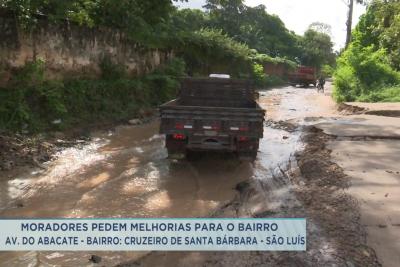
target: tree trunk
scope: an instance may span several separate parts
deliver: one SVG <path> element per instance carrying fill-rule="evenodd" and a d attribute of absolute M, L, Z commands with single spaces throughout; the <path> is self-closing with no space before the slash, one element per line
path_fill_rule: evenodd
<path fill-rule="evenodd" d="M 346 42 L 345 47 L 347 48 L 351 41 L 352 26 L 353 12 L 354 4 L 354 0 L 349 0 L 348 7 L 349 8 L 348 12 L 348 16 L 346 24 L 347 28 Z"/>

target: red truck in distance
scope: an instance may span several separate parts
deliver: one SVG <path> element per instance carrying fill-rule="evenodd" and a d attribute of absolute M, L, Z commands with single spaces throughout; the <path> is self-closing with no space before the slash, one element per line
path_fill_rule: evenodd
<path fill-rule="evenodd" d="M 316 87 L 317 81 L 317 77 L 316 70 L 314 67 L 300 66 L 292 72 L 288 74 L 288 79 L 290 84 L 294 86 L 299 85 L 307 87 L 311 84 Z"/>

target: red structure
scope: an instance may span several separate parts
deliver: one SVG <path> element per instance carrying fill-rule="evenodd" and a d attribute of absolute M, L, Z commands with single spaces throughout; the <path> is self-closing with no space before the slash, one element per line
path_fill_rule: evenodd
<path fill-rule="evenodd" d="M 265 64 L 264 65 L 264 70 L 267 75 L 271 75 L 281 77 L 286 77 L 288 73 L 288 67 L 286 64 L 280 63 L 267 63 Z"/>
<path fill-rule="evenodd" d="M 289 73 L 288 76 L 289 83 L 293 85 L 299 85 L 308 86 L 311 84 L 315 87 L 317 79 L 316 74 L 316 69 L 313 67 L 303 66 L 299 66 L 297 69 L 292 72 Z"/>

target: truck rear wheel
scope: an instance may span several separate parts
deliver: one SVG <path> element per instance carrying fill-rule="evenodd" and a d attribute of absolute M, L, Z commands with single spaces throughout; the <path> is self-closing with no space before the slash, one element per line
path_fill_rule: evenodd
<path fill-rule="evenodd" d="M 166 146 L 168 153 L 168 158 L 175 159 L 181 159 L 185 158 L 186 154 L 186 142 L 183 140 L 175 140 L 171 135 L 167 135 L 166 138 Z"/>
<path fill-rule="evenodd" d="M 171 159 L 184 159 L 186 156 L 185 152 L 178 151 L 166 149 L 168 150 L 168 158 Z"/>

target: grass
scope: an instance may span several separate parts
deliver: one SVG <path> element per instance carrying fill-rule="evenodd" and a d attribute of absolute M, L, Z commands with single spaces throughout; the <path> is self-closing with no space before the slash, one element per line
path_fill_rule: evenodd
<path fill-rule="evenodd" d="M 400 85 L 397 86 L 389 87 L 376 91 L 372 91 L 368 94 L 364 94 L 358 97 L 357 96 L 357 101 L 364 102 L 400 102 Z"/>

